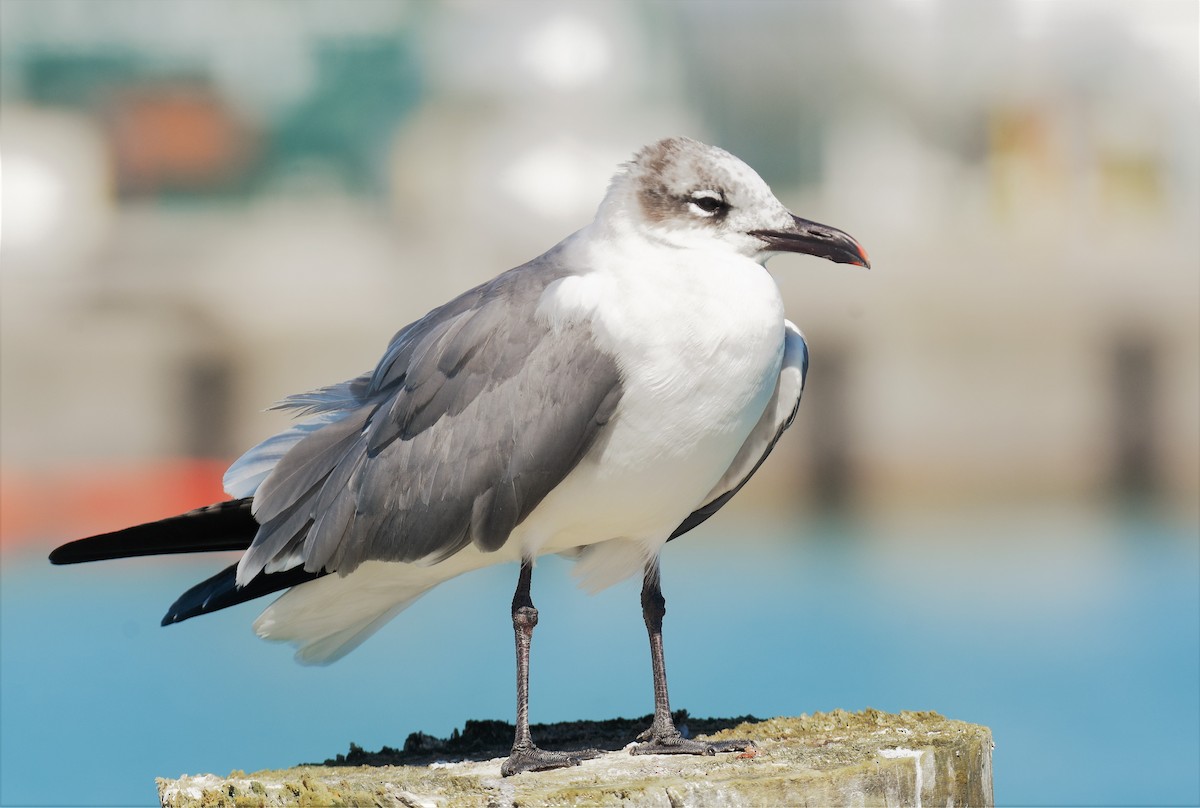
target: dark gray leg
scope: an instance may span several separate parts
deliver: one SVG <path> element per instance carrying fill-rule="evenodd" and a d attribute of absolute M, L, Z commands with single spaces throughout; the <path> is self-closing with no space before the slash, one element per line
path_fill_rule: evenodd
<path fill-rule="evenodd" d="M 599 750 L 582 750 L 570 753 L 541 750 L 533 744 L 530 733 L 528 715 L 529 679 L 529 658 L 532 633 L 538 621 L 538 612 L 532 602 L 530 593 L 532 561 L 524 561 L 521 566 L 519 579 L 512 603 L 512 619 L 514 628 L 517 663 L 517 721 L 514 741 L 510 756 L 502 766 L 501 773 L 505 777 L 522 772 L 545 770 L 579 765 L 580 761 L 601 754 Z"/>
<path fill-rule="evenodd" d="M 646 564 L 641 599 L 644 619 L 649 637 L 654 687 L 655 711 L 652 726 L 637 737 L 640 742 L 631 749 L 631 754 L 683 754 L 712 755 L 718 752 L 739 751 L 754 748 L 753 742 L 737 740 L 732 741 L 704 742 L 684 738 L 674 726 L 669 703 L 662 638 L 662 623 L 665 612 L 665 601 L 660 588 L 658 558 Z"/>

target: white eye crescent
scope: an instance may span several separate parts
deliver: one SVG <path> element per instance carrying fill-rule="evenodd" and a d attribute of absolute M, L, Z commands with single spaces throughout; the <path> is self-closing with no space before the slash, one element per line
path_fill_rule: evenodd
<path fill-rule="evenodd" d="M 723 194 L 718 191 L 710 190 L 701 190 L 692 193 L 689 202 L 689 209 L 696 215 L 707 217 L 713 217 L 728 210 L 730 206 L 725 200 Z"/>

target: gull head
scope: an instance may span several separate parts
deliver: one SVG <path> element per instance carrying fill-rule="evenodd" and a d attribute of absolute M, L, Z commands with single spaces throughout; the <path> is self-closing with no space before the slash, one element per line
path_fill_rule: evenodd
<path fill-rule="evenodd" d="M 778 252 L 807 253 L 836 262 L 869 267 L 868 255 L 856 240 L 841 230 L 794 216 L 775 196 L 759 175 L 743 161 L 726 151 L 689 138 L 673 136 L 643 148 L 614 178 L 598 218 L 620 218 L 623 224 L 651 242 L 682 249 L 718 249 L 763 262 Z"/>

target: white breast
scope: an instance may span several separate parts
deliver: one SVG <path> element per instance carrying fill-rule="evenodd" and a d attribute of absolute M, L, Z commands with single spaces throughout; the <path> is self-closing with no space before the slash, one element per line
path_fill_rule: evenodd
<path fill-rule="evenodd" d="M 760 264 L 738 256 L 671 249 L 655 254 L 615 255 L 608 251 L 592 273 L 563 279 L 547 290 L 538 313 L 552 322 L 587 318 L 602 348 L 618 358 L 624 392 L 616 413 L 588 457 L 534 510 L 517 531 L 518 542 L 528 556 L 618 538 L 636 539 L 646 552 L 656 552 L 673 529 L 695 508 L 723 475 L 761 415 L 778 380 L 784 345 L 784 310 L 776 285 Z"/>

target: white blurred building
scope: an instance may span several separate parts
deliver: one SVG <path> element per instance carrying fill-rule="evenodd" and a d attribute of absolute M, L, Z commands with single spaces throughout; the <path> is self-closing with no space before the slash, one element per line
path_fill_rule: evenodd
<path fill-rule="evenodd" d="M 1108 496 L 1128 465 L 1143 462 L 1146 485 L 1190 514 L 1200 506 L 1200 142 L 1194 4 L 1061 4 L 1049 13 L 1029 3 L 880 2 L 856 4 L 361 4 L 363 17 L 341 14 L 341 4 L 206 3 L 157 4 L 152 20 L 94 12 L 94 3 L 4 1 L 2 28 L 0 298 L 0 459 L 6 474 L 90 460 L 232 455 L 283 424 L 261 409 L 285 395 L 366 371 L 396 329 L 463 289 L 540 252 L 589 219 L 615 165 L 643 143 L 677 132 L 714 140 L 753 163 L 797 213 L 850 230 L 872 251 L 872 273 L 787 256 L 772 262 L 790 313 L 809 336 L 814 362 L 797 429 L 740 501 L 788 506 L 820 490 L 819 475 L 842 475 L 852 502 L 868 505 Z M 184 158 L 166 149 L 158 191 L 130 190 L 112 156 L 116 137 L 142 157 L 150 134 L 177 131 Z M 235 145 L 200 157 L 237 168 L 220 186 L 191 191 L 171 162 L 200 155 L 187 139 L 201 128 Z M 71 60 L 99 53 L 115 78 L 71 97 Z M 186 114 L 154 99 L 179 99 L 179 88 L 215 93 L 214 122 L 194 103 Z M 151 111 L 130 119 L 128 87 Z M 247 28 L 229 37 L 231 15 L 246 11 Z M 371 99 L 395 97 L 394 110 Z"/>

